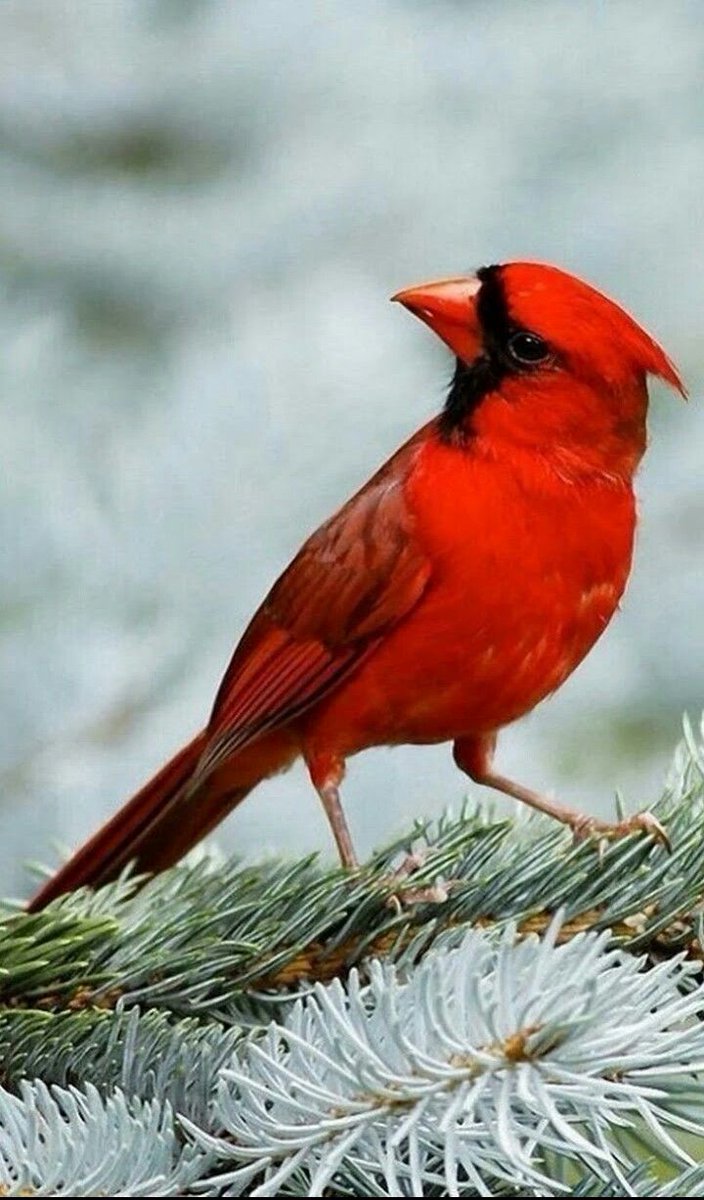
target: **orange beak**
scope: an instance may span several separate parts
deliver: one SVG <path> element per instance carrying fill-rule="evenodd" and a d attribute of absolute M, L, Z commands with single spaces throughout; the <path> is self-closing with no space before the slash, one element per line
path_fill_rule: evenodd
<path fill-rule="evenodd" d="M 476 308 L 476 297 L 481 285 L 479 280 L 472 276 L 432 282 L 408 288 L 395 294 L 391 299 L 402 304 L 431 328 L 461 360 L 470 364 L 482 350 L 482 333 Z"/>

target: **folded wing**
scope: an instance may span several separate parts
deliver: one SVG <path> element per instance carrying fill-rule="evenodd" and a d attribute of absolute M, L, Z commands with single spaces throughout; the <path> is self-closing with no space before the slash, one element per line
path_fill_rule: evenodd
<path fill-rule="evenodd" d="M 220 687 L 208 728 L 208 743 L 192 782 L 193 787 L 232 755 L 268 731 L 292 722 L 338 684 L 370 653 L 386 630 L 412 611 L 426 588 L 432 570 L 414 535 L 413 520 L 404 495 L 404 480 L 418 444 L 414 438 L 358 493 L 335 516 L 312 535 L 271 590 L 239 644 Z"/>

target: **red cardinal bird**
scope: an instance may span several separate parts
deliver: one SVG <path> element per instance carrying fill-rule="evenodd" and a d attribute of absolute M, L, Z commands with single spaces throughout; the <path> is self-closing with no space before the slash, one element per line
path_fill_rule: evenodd
<path fill-rule="evenodd" d="M 357 863 L 339 794 L 347 757 L 373 745 L 452 742 L 455 761 L 471 778 L 545 811 L 581 834 L 596 829 L 618 834 L 637 828 L 662 833 L 647 812 L 612 826 L 584 817 L 497 773 L 491 764 L 498 730 L 525 714 L 563 683 L 597 641 L 616 609 L 629 575 L 636 519 L 633 477 L 646 446 L 647 377 L 654 374 L 685 394 L 677 371 L 662 349 L 625 311 L 590 286 L 550 265 L 511 263 L 483 268 L 473 276 L 415 286 L 393 297 L 438 333 L 457 358 L 444 410 L 396 452 L 371 480 L 306 542 L 267 596 L 239 643 L 219 689 L 208 725 L 92 837 L 31 901 L 33 911 L 76 885 L 103 883 L 133 859 L 142 870 L 158 871 L 177 861 L 259 783 L 303 757 L 326 812 L 344 866 Z"/>

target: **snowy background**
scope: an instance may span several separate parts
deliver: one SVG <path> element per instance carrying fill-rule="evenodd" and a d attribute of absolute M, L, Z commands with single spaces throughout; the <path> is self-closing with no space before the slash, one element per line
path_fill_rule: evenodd
<path fill-rule="evenodd" d="M 52 841 L 75 845 L 204 721 L 221 673 L 246 619 L 303 537 L 440 404 L 451 366 L 439 343 L 386 297 L 405 284 L 512 257 L 546 258 L 584 275 L 625 303 L 681 364 L 693 396 L 689 407 L 656 387 L 651 418 L 652 446 L 640 483 L 643 516 L 637 566 L 623 611 L 586 664 L 555 698 L 502 738 L 501 769 L 607 814 L 617 785 L 634 808 L 656 795 L 685 709 L 696 714 L 704 702 L 704 410 L 702 406 L 702 246 L 704 25 L 699 0 L 575 4 L 441 0 L 4 0 L 0 10 L 0 435 L 2 446 L 0 564 L 0 893 L 27 891 L 26 858 L 52 859 Z M 371 752 L 353 762 L 344 794 L 361 850 L 467 793 L 445 747 Z M 318 803 L 301 768 L 264 787 L 226 823 L 217 840 L 248 854 L 330 846 Z"/>

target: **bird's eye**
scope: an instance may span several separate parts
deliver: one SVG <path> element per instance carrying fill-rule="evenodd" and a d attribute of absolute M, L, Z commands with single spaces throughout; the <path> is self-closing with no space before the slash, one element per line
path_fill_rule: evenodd
<path fill-rule="evenodd" d="M 534 366 L 544 363 L 552 356 L 548 345 L 543 338 L 534 333 L 526 331 L 517 331 L 510 336 L 507 343 L 507 349 L 510 356 L 517 364 L 524 366 Z"/>

